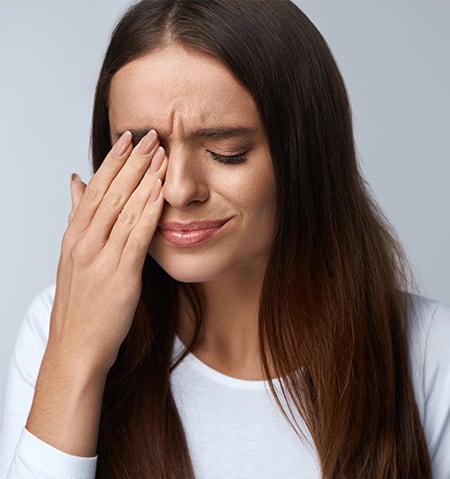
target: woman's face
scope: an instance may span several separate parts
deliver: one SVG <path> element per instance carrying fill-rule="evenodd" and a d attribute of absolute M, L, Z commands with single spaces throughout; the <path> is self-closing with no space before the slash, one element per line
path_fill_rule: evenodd
<path fill-rule="evenodd" d="M 156 130 L 168 156 L 168 166 L 163 188 L 165 205 L 157 231 L 152 241 L 149 252 L 168 274 L 181 282 L 204 282 L 218 279 L 228 274 L 243 274 L 250 279 L 264 271 L 274 234 L 274 222 L 276 207 L 275 182 L 267 138 L 255 104 L 249 92 L 243 87 L 223 64 L 211 56 L 172 43 L 124 65 L 113 77 L 111 82 L 109 115 L 112 141 L 116 141 L 122 131 L 131 130 L 137 140 L 152 127 Z"/>

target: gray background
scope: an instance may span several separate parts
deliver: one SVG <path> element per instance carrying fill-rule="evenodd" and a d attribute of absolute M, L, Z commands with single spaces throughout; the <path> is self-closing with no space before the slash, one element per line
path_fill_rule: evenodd
<path fill-rule="evenodd" d="M 11 2 L 0 0 L 0 156 L 1 160 L 0 217 L 1 225 L 0 248 L 1 259 L 0 280 L 0 409 L 8 359 L 19 324 L 30 301 L 45 286 L 54 282 L 61 239 L 70 207 L 69 178 L 72 171 L 78 172 L 86 182 L 90 175 L 88 156 L 91 107 L 95 81 L 112 26 L 129 2 L 125 0 L 86 0 L 74 2 L 50 0 Z M 297 0 L 299 5 L 323 33 L 336 58 L 346 82 L 353 108 L 357 149 L 364 173 L 378 201 L 400 236 L 412 263 L 422 293 L 450 303 L 449 268 L 450 220 L 449 216 L 450 194 L 450 54 L 450 1 L 305 1 Z"/>

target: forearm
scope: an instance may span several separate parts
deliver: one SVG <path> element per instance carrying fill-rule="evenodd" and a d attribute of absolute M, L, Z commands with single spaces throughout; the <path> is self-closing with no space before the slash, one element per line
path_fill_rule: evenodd
<path fill-rule="evenodd" d="M 57 282 L 50 324 L 49 339 L 35 387 L 34 397 L 26 428 L 36 437 L 62 451 L 74 456 L 91 457 L 96 455 L 99 424 L 107 372 L 114 362 L 119 348 L 130 329 L 141 293 L 142 269 L 163 209 L 162 183 L 167 169 L 168 159 L 155 131 L 151 129 L 133 149 L 131 132 L 124 132 L 87 185 L 75 176 L 71 182 L 72 206 L 68 227 L 63 238 L 57 276 Z"/>
<path fill-rule="evenodd" d="M 72 357 L 66 352 L 60 352 L 48 347 L 43 359 L 36 386 L 32 405 L 26 426 L 29 431 L 43 441 L 62 451 L 72 455 L 84 457 L 92 457 L 96 455 L 98 432 L 105 381 L 106 376 L 81 358 Z"/>

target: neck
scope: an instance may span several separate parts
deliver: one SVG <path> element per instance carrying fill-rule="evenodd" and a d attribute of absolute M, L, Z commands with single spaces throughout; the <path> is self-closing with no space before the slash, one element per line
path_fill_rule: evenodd
<path fill-rule="evenodd" d="M 259 349 L 258 332 L 258 312 L 264 274 L 260 272 L 248 271 L 233 274 L 216 280 L 195 285 L 202 304 L 203 324 L 197 341 L 192 352 L 200 359 L 211 367 L 225 374 L 245 379 L 263 379 Z M 193 325 L 186 315 L 182 315 L 179 319 L 178 335 L 185 344 L 189 343 L 194 331 Z"/>

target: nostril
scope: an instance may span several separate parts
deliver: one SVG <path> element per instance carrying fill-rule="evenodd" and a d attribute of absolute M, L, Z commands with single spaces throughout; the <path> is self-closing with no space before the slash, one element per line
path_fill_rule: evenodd
<path fill-rule="evenodd" d="M 185 208 L 189 205 L 196 203 L 207 201 L 209 194 L 208 189 L 205 183 L 200 182 L 190 174 L 182 174 L 174 175 L 173 172 L 167 175 L 162 184 L 162 193 L 165 199 L 166 203 L 175 208 L 180 209 Z"/>

